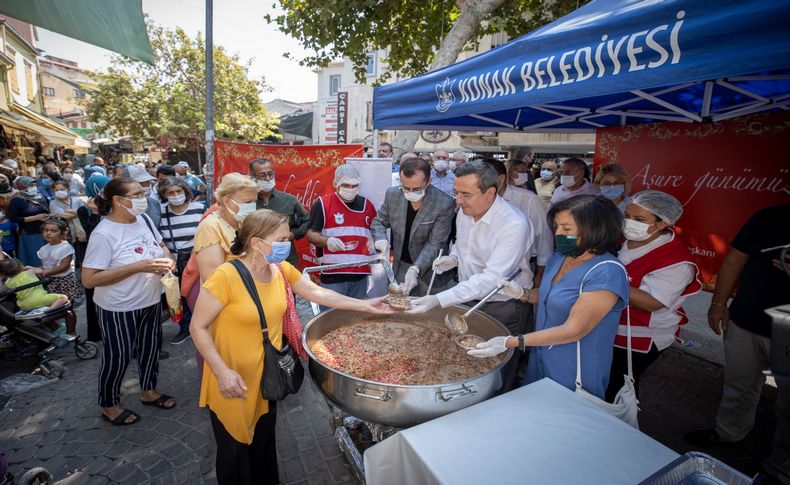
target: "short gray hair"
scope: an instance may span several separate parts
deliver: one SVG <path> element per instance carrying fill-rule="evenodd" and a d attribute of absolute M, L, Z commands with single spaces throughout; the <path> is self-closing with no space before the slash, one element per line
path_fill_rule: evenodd
<path fill-rule="evenodd" d="M 499 185 L 498 175 L 494 168 L 484 162 L 476 160 L 466 163 L 455 171 L 456 178 L 468 175 L 476 175 L 478 178 L 478 187 L 481 192 L 485 192 L 490 188 L 498 189 Z"/>

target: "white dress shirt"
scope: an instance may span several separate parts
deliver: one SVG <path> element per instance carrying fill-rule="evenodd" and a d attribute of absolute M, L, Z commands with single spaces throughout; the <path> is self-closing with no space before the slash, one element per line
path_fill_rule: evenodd
<path fill-rule="evenodd" d="M 579 188 L 575 190 L 568 190 L 563 186 L 560 185 L 553 193 L 548 209 L 549 209 L 560 201 L 579 195 L 593 195 L 597 196 L 600 195 L 600 190 L 596 185 L 586 180 L 585 183 Z"/>
<path fill-rule="evenodd" d="M 532 247 L 530 256 L 537 256 L 537 266 L 545 266 L 547 260 L 553 252 L 553 235 L 547 221 L 547 214 L 540 196 L 529 190 L 519 188 L 507 185 L 503 197 L 507 201 L 513 206 L 521 211 L 532 224 L 533 234 Z"/>
<path fill-rule="evenodd" d="M 460 283 L 452 288 L 436 295 L 443 308 L 481 298 L 498 286 L 501 279 L 505 278 L 518 268 L 522 268 L 522 273 L 515 281 L 525 288 L 532 288 L 532 273 L 529 266 L 530 251 L 533 238 L 531 224 L 521 212 L 513 207 L 498 195 L 489 210 L 477 221 L 459 211 L 456 220 L 457 231 L 456 242 L 449 254 L 458 259 L 458 274 Z M 506 301 L 508 297 L 496 294 L 488 301 Z"/>
<path fill-rule="evenodd" d="M 453 172 L 447 171 L 444 176 L 438 176 L 436 172 L 432 170 L 431 175 L 431 179 L 430 183 L 437 188 L 451 197 L 455 198 L 454 186 L 455 176 Z"/>

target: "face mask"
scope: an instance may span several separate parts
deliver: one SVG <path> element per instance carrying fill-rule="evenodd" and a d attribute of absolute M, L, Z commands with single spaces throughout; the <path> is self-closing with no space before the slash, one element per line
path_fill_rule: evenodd
<path fill-rule="evenodd" d="M 550 170 L 545 169 L 540 171 L 540 176 L 542 180 L 546 181 L 551 180 L 554 176 L 554 172 Z"/>
<path fill-rule="evenodd" d="M 232 215 L 240 222 L 241 222 L 250 214 L 256 210 L 256 202 L 244 203 L 239 203 L 232 199 L 230 199 L 233 203 L 237 205 L 238 211 Z"/>
<path fill-rule="evenodd" d="M 73 173 L 65 173 L 64 175 L 63 173 L 63 178 L 67 181 L 71 181 L 73 177 Z"/>
<path fill-rule="evenodd" d="M 578 255 L 577 236 L 573 235 L 555 235 L 555 247 L 562 255 L 566 256 L 570 256 L 574 257 Z"/>
<path fill-rule="evenodd" d="M 338 191 L 339 195 L 343 200 L 348 202 L 352 201 L 357 196 L 359 189 L 357 188 L 347 188 L 341 187 Z"/>
<path fill-rule="evenodd" d="M 52 184 L 52 180 L 48 179 L 43 179 L 43 177 L 40 181 L 40 184 L 45 187 L 50 187 Z"/>
<path fill-rule="evenodd" d="M 32 197 L 38 196 L 39 192 L 38 193 L 37 187 L 28 187 L 25 192 L 26 192 L 26 194 Z"/>
<path fill-rule="evenodd" d="M 54 192 L 56 198 L 60 199 L 64 199 L 68 197 L 68 192 L 64 190 L 58 190 Z"/>
<path fill-rule="evenodd" d="M 561 185 L 567 189 L 569 189 L 575 185 L 576 181 L 575 176 L 571 175 L 562 175 L 560 179 Z"/>
<path fill-rule="evenodd" d="M 183 204 L 186 200 L 186 198 L 185 194 L 179 194 L 181 195 L 172 196 L 168 196 L 167 199 L 170 205 L 179 205 Z"/>
<path fill-rule="evenodd" d="M 602 195 L 607 198 L 611 200 L 616 199 L 624 193 L 625 189 L 625 185 L 612 185 L 608 186 L 601 186 L 600 190 Z"/>
<path fill-rule="evenodd" d="M 514 180 L 515 184 L 519 186 L 523 185 L 527 183 L 529 179 L 529 174 L 527 173 L 516 173 L 516 176 Z"/>
<path fill-rule="evenodd" d="M 454 171 L 455 170 L 457 166 L 455 161 L 450 161 L 449 164 L 449 169 L 450 171 Z"/>
<path fill-rule="evenodd" d="M 446 160 L 436 160 L 434 164 L 434 169 L 438 172 L 444 172 L 448 170 L 449 166 L 449 162 Z"/>
<path fill-rule="evenodd" d="M 425 194 L 425 190 L 423 188 L 423 190 L 408 192 L 410 191 L 404 191 L 403 193 L 405 198 L 410 202 L 417 202 L 424 198 Z"/>
<path fill-rule="evenodd" d="M 265 243 L 268 244 L 272 247 L 272 253 L 268 255 L 259 249 L 256 250 L 270 263 L 276 264 L 285 261 L 290 254 L 291 246 L 291 242 L 270 242 L 265 240 L 261 240 Z"/>
<path fill-rule="evenodd" d="M 274 177 L 270 180 L 261 180 L 257 181 L 258 186 L 258 190 L 266 192 L 270 192 L 274 189 L 275 183 Z"/>
<path fill-rule="evenodd" d="M 647 231 L 651 225 L 630 219 L 624 219 L 624 226 L 623 230 L 625 238 L 632 241 L 644 241 L 649 238 L 652 234 Z"/>
<path fill-rule="evenodd" d="M 148 203 L 147 198 L 133 199 L 122 197 L 127 200 L 130 200 L 132 204 L 131 208 L 124 207 L 130 214 L 136 217 L 146 212 L 148 207 Z"/>

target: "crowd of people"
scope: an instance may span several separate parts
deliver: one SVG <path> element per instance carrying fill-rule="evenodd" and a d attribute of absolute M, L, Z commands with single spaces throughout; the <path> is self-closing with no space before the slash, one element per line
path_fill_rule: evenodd
<path fill-rule="evenodd" d="M 102 418 L 117 426 L 137 423 L 142 417 L 121 404 L 120 383 L 132 358 L 139 360 L 140 403 L 169 411 L 177 406 L 176 397 L 157 391 L 158 362 L 164 357 L 161 323 L 166 319 L 160 279 L 169 272 L 179 276 L 183 311 L 172 345 L 194 340 L 201 382 L 200 405 L 208 408 L 217 446 L 217 476 L 219 483 L 278 483 L 275 439 L 276 403 L 261 397 L 264 352 L 260 337 L 262 327 L 277 348 L 287 341 L 301 353 L 293 294 L 326 307 L 385 314 L 396 311 L 370 290 L 368 263 L 320 273 L 318 285 L 299 273 L 295 241 L 306 237 L 321 264 L 354 263 L 375 256 L 390 258 L 402 292 L 413 297 L 411 315 L 459 304 L 473 305 L 499 285 L 503 289 L 480 308 L 506 326 L 510 335 L 487 340 L 468 353 L 481 359 L 519 348 L 507 367 L 503 392 L 547 377 L 572 390 L 584 374 L 584 391 L 612 403 L 627 379 L 629 352 L 637 390 L 641 376 L 678 337 L 680 327 L 688 321 L 682 306 L 688 297 L 701 290 L 699 271 L 674 228 L 683 215 L 683 205 L 671 194 L 651 189 L 632 194 L 631 175 L 619 164 L 604 165 L 592 179 L 589 165 L 580 158 L 534 162 L 532 151 L 524 147 L 507 160 L 470 158 L 465 152 L 404 153 L 393 164 L 392 184 L 378 208 L 360 193 L 362 176 L 351 164 L 335 169 L 332 192 L 322 195 L 307 209 L 292 195 L 276 189 L 277 166 L 265 157 L 250 160 L 247 173 L 225 173 L 214 192 L 215 204 L 206 206 L 206 185 L 184 162 L 147 167 L 136 164 L 107 166 L 100 157 L 82 171 L 68 164 L 43 163 L 35 176 L 22 173 L 14 160 L 5 160 L 0 176 L 0 219 L 5 257 L 0 262 L 0 272 L 11 289 L 46 276 L 47 287 L 20 291 L 16 301 L 21 310 L 55 306 L 84 299 L 87 310 L 87 340 L 103 342 L 97 394 Z M 716 428 L 689 434 L 690 443 L 740 441 L 751 428 L 770 334 L 756 314 L 769 307 L 787 303 L 790 281 L 760 249 L 788 243 L 789 234 L 768 231 L 772 221 L 790 220 L 790 204 L 757 214 L 738 235 L 719 278 L 709 314 L 713 331 L 730 328 L 724 343 L 728 361 L 739 362 L 737 370 L 728 370 Z M 786 470 L 787 420 L 780 420 L 772 462 L 777 470 Z M 243 283 L 238 262 L 249 272 L 264 309 L 260 316 Z M 726 302 L 739 279 L 753 300 L 737 297 L 729 316 Z M 53 332 L 75 334 L 77 320 L 72 316 Z M 383 143 L 378 156 L 391 159 L 393 147 Z M 790 415 L 784 393 L 776 405 Z M 427 286 L 434 272 L 437 278 L 430 295 Z"/>

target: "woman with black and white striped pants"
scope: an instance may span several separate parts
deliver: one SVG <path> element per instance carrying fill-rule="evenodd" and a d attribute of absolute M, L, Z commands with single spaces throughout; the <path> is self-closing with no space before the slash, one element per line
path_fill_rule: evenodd
<path fill-rule="evenodd" d="M 99 404 L 104 419 L 116 425 L 134 424 L 141 419 L 139 415 L 121 406 L 120 386 L 133 352 L 137 352 L 141 392 L 140 403 L 170 410 L 177 405 L 172 397 L 158 393 L 156 389 L 162 335 L 160 323 L 161 305 L 161 276 L 173 269 L 173 262 L 159 232 L 145 214 L 148 196 L 140 184 L 131 179 L 122 177 L 111 180 L 94 199 L 101 215 L 107 215 L 92 232 L 83 264 L 82 278 L 85 288 L 94 288 L 94 301 L 104 344 L 99 379 Z"/>

